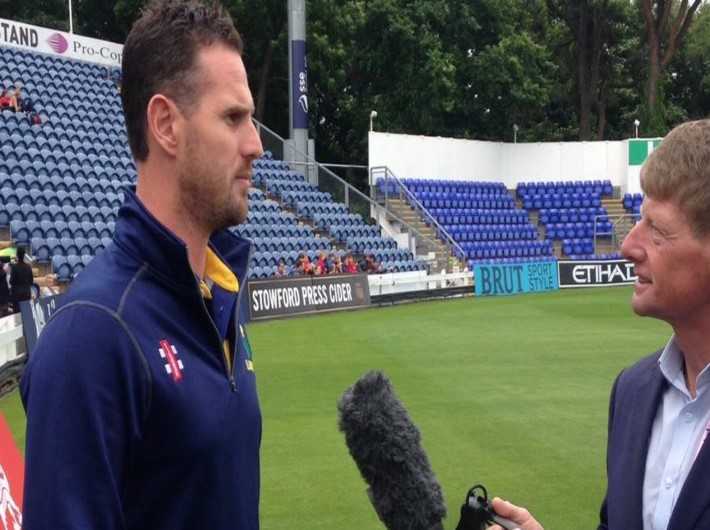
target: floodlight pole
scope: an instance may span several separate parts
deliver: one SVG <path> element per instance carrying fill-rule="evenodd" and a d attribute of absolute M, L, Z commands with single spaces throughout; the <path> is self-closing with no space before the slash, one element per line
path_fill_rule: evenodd
<path fill-rule="evenodd" d="M 308 153 L 308 95 L 306 41 L 306 0 L 288 0 L 289 60 L 289 82 L 290 138 L 294 156 L 290 157 L 294 162 L 306 162 L 304 155 Z M 306 165 L 300 170 L 306 175 Z"/>
<path fill-rule="evenodd" d="M 69 21 L 69 33 L 73 35 L 73 23 L 72 4 L 72 0 L 68 0 Z"/>

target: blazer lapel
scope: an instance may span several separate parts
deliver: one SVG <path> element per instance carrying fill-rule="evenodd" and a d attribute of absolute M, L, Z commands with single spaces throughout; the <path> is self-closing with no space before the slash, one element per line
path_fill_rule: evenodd
<path fill-rule="evenodd" d="M 629 419 L 630 439 L 628 447 L 631 451 L 628 455 L 628 471 L 631 478 L 630 491 L 638 492 L 633 498 L 637 504 L 632 513 L 643 514 L 643 489 L 647 457 L 653 425 L 665 385 L 665 381 L 656 363 L 651 369 L 644 383 L 639 385 L 632 399 L 635 406 Z"/>
<path fill-rule="evenodd" d="M 652 358 L 645 360 L 645 366 L 636 374 L 622 373 L 615 390 L 614 407 L 608 452 L 609 480 L 609 488 L 607 496 L 609 524 L 609 528 L 630 529 L 643 529 L 643 487 L 647 454 L 653 425 L 664 386 L 664 379 L 657 364 L 657 355 Z M 624 375 L 632 378 L 628 384 L 623 383 Z"/>

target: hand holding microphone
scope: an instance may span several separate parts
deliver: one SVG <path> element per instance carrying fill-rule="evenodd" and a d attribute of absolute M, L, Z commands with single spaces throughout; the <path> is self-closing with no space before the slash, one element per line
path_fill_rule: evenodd
<path fill-rule="evenodd" d="M 515 521 L 521 530 L 544 530 L 538 521 L 534 519 L 527 509 L 520 507 L 496 497 L 492 500 L 491 505 L 495 512 L 501 516 L 511 520 Z M 505 527 L 494 525 L 488 530 L 505 530 Z"/>

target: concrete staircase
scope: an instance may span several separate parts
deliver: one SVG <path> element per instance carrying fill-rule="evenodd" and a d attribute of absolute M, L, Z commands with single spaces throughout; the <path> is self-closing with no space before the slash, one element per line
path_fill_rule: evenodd
<path fill-rule="evenodd" d="M 598 254 L 609 254 L 619 251 L 624 239 L 632 227 L 634 223 L 633 219 L 628 212 L 624 209 L 621 198 L 607 198 L 602 200 L 602 206 L 606 209 L 609 220 L 614 224 L 614 232 L 611 238 L 599 238 L 596 242 L 595 252 Z"/>
<path fill-rule="evenodd" d="M 421 215 L 410 207 L 408 203 L 405 199 L 393 198 L 389 198 L 388 203 L 388 209 L 395 215 L 404 221 L 404 225 L 398 227 L 403 233 L 410 227 L 420 233 L 423 237 L 417 239 L 416 258 L 425 260 L 432 265 L 431 272 L 437 273 L 444 269 L 450 273 L 455 265 L 463 269 L 467 264 L 461 263 L 451 255 L 446 244 L 439 239 L 436 230 L 426 224 Z M 433 259 L 429 259 L 428 256 L 433 256 Z"/>

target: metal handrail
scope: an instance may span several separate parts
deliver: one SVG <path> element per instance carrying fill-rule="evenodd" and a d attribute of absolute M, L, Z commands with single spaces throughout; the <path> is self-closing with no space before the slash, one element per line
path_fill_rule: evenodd
<path fill-rule="evenodd" d="M 594 248 L 596 254 L 598 236 L 596 226 L 597 228 L 597 220 L 604 217 L 612 222 L 612 230 L 611 235 L 612 239 L 611 244 L 613 252 L 618 252 L 620 249 L 619 237 L 622 243 L 627 234 L 636 222 L 636 218 L 635 214 L 628 214 L 608 215 L 595 216 L 594 221 Z M 600 235 L 607 235 L 605 232 Z"/>
<path fill-rule="evenodd" d="M 320 184 L 321 174 L 343 187 L 343 201 L 350 209 L 355 198 L 369 205 L 370 209 L 370 217 L 376 220 L 379 226 L 381 217 L 388 220 L 392 219 L 408 229 L 409 248 L 413 248 L 412 241 L 416 237 L 438 247 L 437 243 L 405 221 L 402 216 L 398 216 L 369 197 L 334 173 L 324 165 L 317 162 L 294 146 L 288 148 L 302 159 L 298 160 L 289 160 L 285 155 L 285 140 L 276 133 L 258 121 L 254 120 L 265 147 L 273 152 L 276 150 L 275 157 L 283 160 L 291 166 L 304 166 L 317 169 L 317 184 Z M 264 142 L 264 133 L 268 134 L 267 138 L 268 142 Z"/>
<path fill-rule="evenodd" d="M 466 254 L 460 245 L 437 220 L 400 179 L 386 166 L 375 166 L 370 169 L 370 177 L 371 187 L 376 190 L 377 188 L 377 175 L 384 171 L 385 187 L 385 206 L 388 211 L 392 211 L 389 205 L 389 189 L 388 182 L 390 179 L 394 181 L 399 192 L 400 205 L 403 208 L 404 201 L 401 201 L 402 196 L 406 197 L 408 203 L 419 213 L 423 216 L 424 220 L 430 224 L 435 226 L 437 233 L 443 240 L 444 244 L 450 252 L 462 259 Z"/>

